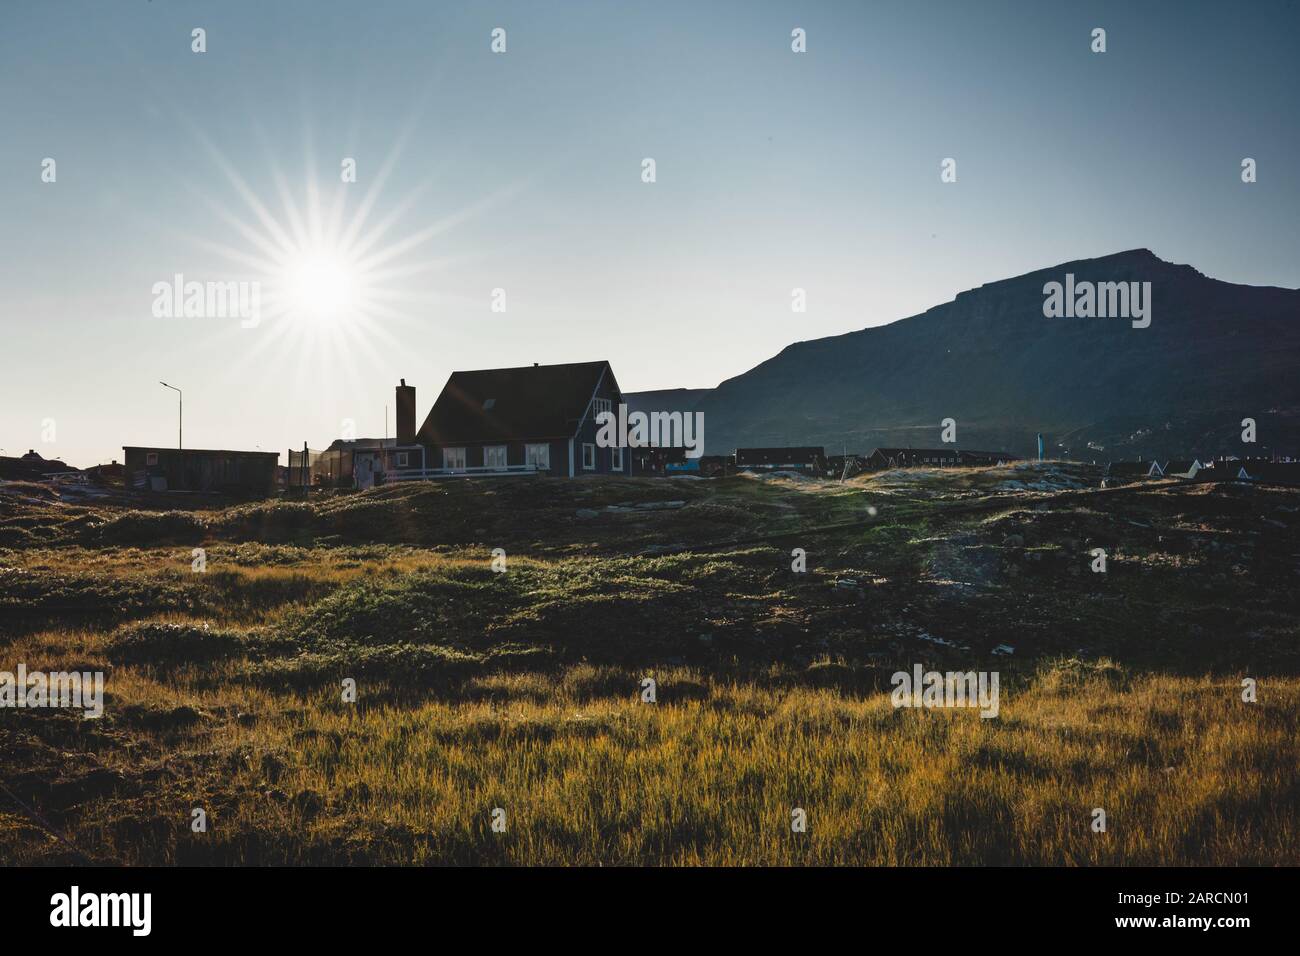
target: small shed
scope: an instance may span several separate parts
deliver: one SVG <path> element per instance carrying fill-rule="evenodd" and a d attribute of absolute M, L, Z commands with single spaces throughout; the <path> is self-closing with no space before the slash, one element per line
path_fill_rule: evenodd
<path fill-rule="evenodd" d="M 128 489 L 155 491 L 219 492 L 246 497 L 267 496 L 274 490 L 279 452 L 166 448 L 131 446 L 123 446 L 125 479 Z"/>

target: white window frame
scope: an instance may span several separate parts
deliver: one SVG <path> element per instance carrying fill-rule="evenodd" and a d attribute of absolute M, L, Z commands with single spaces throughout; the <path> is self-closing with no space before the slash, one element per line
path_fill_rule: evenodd
<path fill-rule="evenodd" d="M 539 469 L 550 470 L 550 443 L 527 443 L 525 447 L 525 463 Z"/>
<path fill-rule="evenodd" d="M 612 400 L 603 398 L 593 398 L 593 419 L 602 412 L 613 412 Z"/>
<path fill-rule="evenodd" d="M 505 469 L 508 465 L 508 445 L 498 445 L 484 446 L 483 452 L 484 456 L 484 468 L 498 468 Z M 488 457 L 493 456 L 499 451 L 499 463 L 490 462 Z"/>
<path fill-rule="evenodd" d="M 465 470 L 467 466 L 467 453 L 465 447 L 447 447 L 443 449 L 443 466 L 445 470 Z M 453 457 L 459 458 L 459 464 L 455 465 L 450 462 Z"/>
<path fill-rule="evenodd" d="M 611 448 L 611 471 L 623 471 L 623 451 L 622 447 L 615 446 Z"/>
<path fill-rule="evenodd" d="M 409 465 L 409 452 L 398 452 L 396 456 L 398 468 L 407 468 Z"/>
<path fill-rule="evenodd" d="M 582 443 L 582 466 L 583 470 L 595 470 L 596 466 L 596 446 L 592 443 Z"/>

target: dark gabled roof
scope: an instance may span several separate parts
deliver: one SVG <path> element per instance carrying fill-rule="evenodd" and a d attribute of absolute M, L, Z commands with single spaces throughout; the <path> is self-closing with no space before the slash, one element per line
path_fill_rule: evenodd
<path fill-rule="evenodd" d="M 737 448 L 735 454 L 737 465 L 811 463 L 824 456 L 824 447 L 799 447 Z"/>
<path fill-rule="evenodd" d="M 573 437 L 603 374 L 613 377 L 607 361 L 453 372 L 416 436 L 418 441 L 439 446 L 490 441 L 567 439 Z"/>

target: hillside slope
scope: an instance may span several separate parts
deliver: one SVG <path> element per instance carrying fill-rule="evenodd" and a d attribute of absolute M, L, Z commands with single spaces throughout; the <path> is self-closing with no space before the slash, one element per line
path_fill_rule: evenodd
<path fill-rule="evenodd" d="M 1259 421 L 1259 445 L 1247 451 L 1300 451 L 1300 290 L 1237 285 L 1209 278 L 1190 266 L 1169 263 L 1142 249 L 1061 265 L 981 286 L 912 318 L 843 335 L 793 344 L 769 360 L 692 401 L 706 415 L 708 452 L 717 454 L 741 446 L 820 444 L 864 452 L 876 445 L 934 445 L 942 418 L 957 420 L 959 447 L 999 446 L 1025 455 L 1033 452 L 1036 432 L 1043 431 L 1051 449 L 1080 458 L 1105 459 L 1241 452 L 1240 420 L 1249 416 Z M 1045 318 L 1043 284 L 1063 280 L 1068 272 L 1079 282 L 1151 282 L 1153 309 L 1150 327 L 1135 328 L 1123 318 Z"/>

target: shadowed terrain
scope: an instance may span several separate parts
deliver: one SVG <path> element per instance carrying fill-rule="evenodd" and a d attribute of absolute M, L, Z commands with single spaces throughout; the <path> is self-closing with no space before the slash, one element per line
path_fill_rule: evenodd
<path fill-rule="evenodd" d="M 486 479 L 403 485 L 328 497 L 179 511 L 62 496 L 41 485 L 0 485 L 0 670 L 106 670 L 105 717 L 46 710 L 0 710 L 0 857 L 10 862 L 229 863 L 1292 863 L 1297 859 L 1300 686 L 1300 491 L 1166 481 L 1102 490 L 1097 469 L 1051 462 L 985 469 L 887 472 L 840 483 L 801 479 L 649 480 Z M 892 708 L 889 676 L 915 665 L 1000 672 L 1001 714 Z M 1259 702 L 1242 703 L 1241 679 L 1259 680 Z M 808 833 L 791 833 L 792 808 L 808 812 Z M 208 833 L 190 831 L 193 808 L 208 812 Z M 1095 807 L 1107 809 L 1108 832 L 1090 831 Z M 357 681 L 357 702 L 341 701 L 343 679 Z M 494 807 L 506 810 L 506 832 L 490 829 Z M 656 703 L 641 700 L 644 678 L 656 681 Z M 806 552 L 806 572 L 792 571 L 793 549 Z M 1095 548 L 1106 551 L 1106 573 L 1093 573 Z M 505 550 L 505 572 L 493 571 L 493 549 Z"/>

